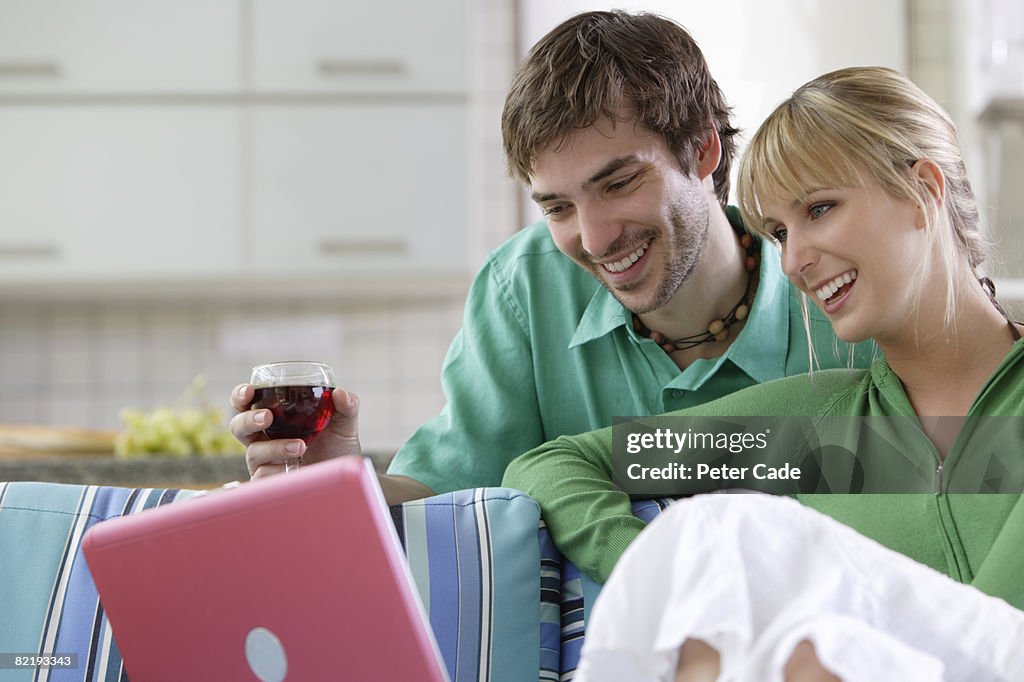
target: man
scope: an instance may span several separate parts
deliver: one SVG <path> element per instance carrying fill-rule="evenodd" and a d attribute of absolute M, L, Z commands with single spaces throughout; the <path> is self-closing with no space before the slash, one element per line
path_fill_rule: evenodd
<path fill-rule="evenodd" d="M 804 332 L 803 314 L 780 270 L 777 252 L 745 235 L 735 209 L 725 207 L 737 130 L 730 124 L 729 109 L 695 42 L 681 26 L 655 15 L 599 11 L 572 16 L 539 41 L 520 66 L 508 95 L 502 120 L 505 149 L 511 173 L 529 186 L 547 221 L 522 230 L 492 253 L 475 279 L 467 301 L 463 326 L 450 348 L 441 377 L 448 402 L 440 415 L 420 428 L 398 452 L 381 484 L 390 504 L 451 490 L 500 484 L 504 469 L 514 457 L 548 440 L 609 425 L 613 417 L 658 413 L 704 402 L 753 384 L 809 370 L 809 335 L 821 367 L 845 366 L 852 356 L 837 349 L 828 322 L 811 312 L 810 335 Z M 284 459 L 302 455 L 307 462 L 359 451 L 357 397 L 343 390 L 334 391 L 337 413 L 329 428 L 308 446 L 297 440 L 266 440 L 262 433 L 271 418 L 266 410 L 248 410 L 253 388 L 243 384 L 232 393 L 232 433 L 247 446 L 247 462 L 253 478 L 280 472 Z M 867 365 L 866 352 L 854 364 Z"/>

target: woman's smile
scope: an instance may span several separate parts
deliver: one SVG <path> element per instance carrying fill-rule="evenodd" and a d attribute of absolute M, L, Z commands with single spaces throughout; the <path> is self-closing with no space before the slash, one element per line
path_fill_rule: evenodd
<path fill-rule="evenodd" d="M 834 314 L 844 305 L 849 298 L 855 286 L 858 273 L 857 269 L 851 269 L 815 288 L 814 293 L 823 310 L 827 314 Z"/>

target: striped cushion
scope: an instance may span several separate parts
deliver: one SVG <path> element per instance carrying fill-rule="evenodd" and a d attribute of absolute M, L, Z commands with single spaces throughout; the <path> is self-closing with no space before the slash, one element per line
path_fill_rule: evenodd
<path fill-rule="evenodd" d="M 558 666 L 557 601 L 550 593 L 541 603 L 541 541 L 546 531 L 538 533 L 539 511 L 534 500 L 516 491 L 494 488 L 451 493 L 394 507 L 391 512 L 408 554 L 412 571 L 453 681 L 556 679 Z M 195 491 L 141 489 L 17 482 L 0 484 L 0 653 L 78 653 L 78 669 L 44 671 L 0 669 L 0 680 L 106 681 L 127 679 L 79 546 L 83 533 L 98 521 L 193 496 Z M 559 562 L 550 542 L 544 550 L 548 567 Z"/>
<path fill-rule="evenodd" d="M 554 670 L 558 667 L 540 647 L 541 554 L 538 541 L 539 509 L 533 499 L 518 491 L 499 488 L 484 488 L 450 493 L 404 504 L 392 510 L 412 571 L 452 681 L 515 681 L 539 679 L 542 661 Z"/>
<path fill-rule="evenodd" d="M 113 642 L 109 625 L 100 608 L 96 591 L 80 550 L 81 539 L 86 530 L 99 521 L 163 504 L 190 496 L 194 493 L 154 489 L 136 489 L 39 483 L 0 483 L 0 652 L 45 654 L 74 653 L 78 655 L 78 669 L 41 670 L 37 678 L 31 669 L 0 670 L 2 680 L 120 680 L 121 658 Z"/>
<path fill-rule="evenodd" d="M 562 557 L 555 546 L 542 518 L 539 536 L 541 565 L 540 586 L 541 591 L 540 598 L 541 605 L 540 620 L 540 667 L 538 678 L 541 682 L 554 682 L 560 680 L 562 625 L 561 603 L 562 575 Z"/>
<path fill-rule="evenodd" d="M 585 623 L 602 586 L 580 571 L 577 567 L 568 560 L 563 558 L 561 568 L 561 617 L 562 629 L 560 652 L 560 680 L 572 680 L 578 664 L 585 636 Z M 666 498 L 632 502 L 632 511 L 635 516 L 648 523 L 661 513 L 674 500 Z"/>

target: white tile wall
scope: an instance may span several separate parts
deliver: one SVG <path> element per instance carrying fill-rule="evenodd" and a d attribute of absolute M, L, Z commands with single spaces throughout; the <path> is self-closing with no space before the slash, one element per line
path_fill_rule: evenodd
<path fill-rule="evenodd" d="M 204 399 L 227 409 L 227 399 L 232 386 L 248 379 L 249 370 L 256 361 L 282 358 L 253 358 L 248 351 L 236 352 L 216 342 L 225 324 L 237 319 L 241 312 L 210 303 L 155 303 L 66 305 L 60 303 L 0 304 L 0 422 L 119 428 L 118 413 L 126 405 L 145 409 L 174 404 L 199 373 L 209 377 Z M 324 359 L 334 364 L 339 384 L 356 392 L 362 400 L 361 438 L 367 451 L 389 451 L 401 444 L 419 424 L 435 415 L 443 404 L 438 377 L 445 352 L 461 321 L 461 298 L 410 304 L 398 301 L 371 310 L 319 305 L 314 311 L 302 312 L 302 302 L 282 302 L 260 311 L 260 318 L 291 316 L 297 328 L 301 328 L 304 315 L 336 319 L 343 331 L 340 346 Z"/>

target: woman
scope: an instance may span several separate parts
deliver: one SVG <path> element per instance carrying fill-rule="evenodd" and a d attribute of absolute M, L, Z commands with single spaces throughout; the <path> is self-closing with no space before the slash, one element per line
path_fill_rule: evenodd
<path fill-rule="evenodd" d="M 786 276 L 830 318 L 837 336 L 848 342 L 873 338 L 883 354 L 867 372 L 828 371 L 761 384 L 677 416 L 728 416 L 899 417 L 916 426 L 900 443 L 900 463 L 861 453 L 868 478 L 895 474 L 906 463 L 934 472 L 935 489 L 924 495 L 795 495 L 800 502 L 758 495 L 701 496 L 675 504 L 626 557 L 596 606 L 579 679 L 613 678 L 662 679 L 669 668 L 710 661 L 709 679 L 777 679 L 803 659 L 852 680 L 871 670 L 929 680 L 942 673 L 967 680 L 1022 676 L 1020 655 L 971 625 L 979 617 L 1018 638 L 1024 636 L 1023 606 L 1024 512 L 1020 499 L 1024 460 L 1013 452 L 992 452 L 991 417 L 1024 415 L 1024 351 L 1020 326 L 1007 319 L 989 282 L 977 276 L 986 249 L 953 124 L 937 104 L 899 73 L 883 68 L 852 68 L 826 74 L 801 87 L 766 120 L 751 142 L 739 169 L 739 196 L 746 226 L 779 242 Z M 644 525 L 630 514 L 629 497 L 614 485 L 610 429 L 552 442 L 513 461 L 502 484 L 526 491 L 538 500 L 555 543 L 580 569 L 603 582 Z M 951 491 L 980 490 L 998 477 L 994 490 L 1019 494 L 967 495 Z M 940 610 L 927 607 L 940 594 L 954 601 Z M 850 642 L 862 642 L 863 657 L 850 656 Z M 1024 437 L 1001 421 L 1001 436 Z M 973 454 L 985 450 L 987 459 L 979 469 Z"/>

